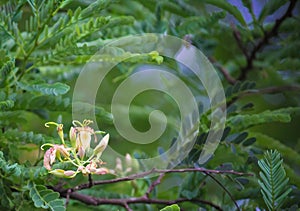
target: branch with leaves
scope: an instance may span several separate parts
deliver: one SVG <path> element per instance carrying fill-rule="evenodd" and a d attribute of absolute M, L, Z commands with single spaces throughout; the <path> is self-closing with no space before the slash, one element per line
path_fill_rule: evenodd
<path fill-rule="evenodd" d="M 207 205 L 214 208 L 218 210 L 223 210 L 221 207 L 209 201 L 204 200 L 200 199 L 194 199 L 178 198 L 173 200 L 153 199 L 147 198 L 143 196 L 143 197 L 116 199 L 108 198 L 110 199 L 101 198 L 97 198 L 74 192 L 69 195 L 70 198 L 77 200 L 84 203 L 84 204 L 96 206 L 109 204 L 110 205 L 115 205 L 124 207 L 124 208 L 129 211 L 133 210 L 129 207 L 129 204 L 157 204 L 168 205 L 186 202 L 199 203 Z M 61 196 L 66 197 L 66 193 L 62 193 Z M 59 190 L 54 190 L 59 192 Z"/>
<path fill-rule="evenodd" d="M 295 8 L 297 0 L 290 0 L 289 6 L 284 14 L 278 19 L 276 21 L 273 27 L 269 31 L 265 32 L 263 37 L 255 44 L 253 48 L 250 52 L 246 50 L 245 46 L 242 43 L 241 38 L 238 31 L 237 31 L 235 27 L 233 27 L 233 34 L 235 38 L 237 41 L 238 45 L 244 54 L 246 58 L 247 63 L 246 66 L 241 69 L 241 73 L 238 78 L 238 80 L 242 80 L 246 79 L 248 73 L 253 67 L 254 60 L 256 59 L 257 55 L 257 53 L 261 50 L 267 45 L 269 44 L 271 38 L 277 36 L 279 28 L 286 19 L 292 16 L 293 9 Z"/>
<path fill-rule="evenodd" d="M 281 86 L 275 86 L 259 89 L 251 89 L 245 90 L 240 92 L 229 100 L 228 99 L 227 106 L 233 105 L 232 104 L 241 98 L 253 95 L 273 94 L 292 92 L 296 92 L 294 93 L 300 92 L 300 86 L 296 85 L 285 85 Z M 237 85 L 239 84 L 236 84 L 233 86 Z"/>
<path fill-rule="evenodd" d="M 285 169 L 282 165 L 283 161 L 280 154 L 277 150 L 269 150 L 264 155 L 264 159 L 258 160 L 258 164 L 261 170 L 259 174 L 261 178 L 258 182 L 261 188 L 261 193 L 266 204 L 269 210 L 278 210 L 284 203 L 288 195 L 293 189 L 288 185 L 289 179 L 286 175 Z"/>
<path fill-rule="evenodd" d="M 198 167 L 196 168 L 169 169 L 151 169 L 151 170 L 126 176 L 119 178 L 107 180 L 93 181 L 92 174 L 103 174 L 114 173 L 108 169 L 101 167 L 103 163 L 100 158 L 108 143 L 109 136 L 108 134 L 104 136 L 94 149 L 90 148 L 91 138 L 93 135 L 95 138 L 95 142 L 97 142 L 96 134 L 102 134 L 102 131 L 95 131 L 88 125 L 93 122 L 89 120 L 84 120 L 82 123 L 78 121 L 73 121 L 74 127 L 71 127 L 69 133 L 69 141 L 65 141 L 63 130 L 63 125 L 53 122 L 49 122 L 45 124 L 46 128 L 50 125 L 55 125 L 62 145 L 46 143 L 41 147 L 50 146 L 44 156 L 44 167 L 52 174 L 59 177 L 69 178 L 73 178 L 80 172 L 84 175 L 88 175 L 88 182 L 77 186 L 73 188 L 69 188 L 63 189 L 60 185 L 48 188 L 50 188 L 57 192 L 62 196 L 66 198 L 66 206 L 70 199 L 75 199 L 89 205 L 110 204 L 124 206 L 127 210 L 131 210 L 128 204 L 138 204 L 142 203 L 147 204 L 162 204 L 169 205 L 182 202 L 194 202 L 205 204 L 215 208 L 218 210 L 223 210 L 218 206 L 211 202 L 197 198 L 181 198 L 169 200 L 157 199 L 150 198 L 150 196 L 154 189 L 161 183 L 163 178 L 166 174 L 179 173 L 200 172 L 212 178 L 229 196 L 239 211 L 239 208 L 230 192 L 212 175 L 215 174 L 230 174 L 240 176 L 254 176 L 249 173 L 238 172 L 233 170 L 215 170 Z M 107 184 L 113 184 L 127 181 L 131 181 L 144 178 L 156 176 L 158 173 L 159 175 L 156 180 L 152 181 L 144 195 L 140 197 L 124 198 L 108 198 L 110 199 L 97 198 L 76 192 L 78 191 L 91 188 L 95 186 Z M 73 167 L 70 169 L 58 169 L 53 167 L 55 162 L 58 163 L 70 163 Z"/>
<path fill-rule="evenodd" d="M 234 84 L 238 81 L 242 81 L 246 79 L 247 77 L 248 72 L 252 70 L 253 66 L 253 62 L 254 63 L 258 53 L 266 46 L 270 43 L 270 40 L 274 37 L 278 35 L 278 31 L 280 27 L 287 18 L 292 17 L 292 13 L 296 5 L 297 0 L 290 0 L 289 6 L 288 7 L 286 11 L 281 17 L 276 20 L 273 27 L 268 31 L 264 31 L 264 36 L 259 39 L 254 45 L 250 51 L 249 50 L 247 46 L 243 43 L 242 36 L 236 26 L 232 23 L 231 26 L 233 33 L 233 37 L 235 38 L 237 45 L 242 52 L 246 60 L 246 64 L 245 66 L 241 68 L 241 72 L 240 74 L 236 79 L 230 75 L 230 73 L 220 64 L 213 58 L 210 58 L 210 61 L 215 64 L 216 68 L 217 67 L 229 84 Z"/>
<path fill-rule="evenodd" d="M 99 198 L 82 194 L 76 191 L 91 188 L 91 184 L 90 182 L 77 186 L 73 188 L 64 189 L 59 186 L 49 187 L 55 191 L 60 193 L 62 197 L 69 199 L 74 199 L 82 202 L 86 204 L 95 206 L 107 204 L 123 206 L 128 210 L 132 210 L 129 208 L 129 204 L 138 204 L 142 203 L 147 204 L 163 204 L 168 205 L 185 202 L 198 203 L 208 205 L 218 210 L 223 210 L 221 207 L 209 201 L 197 198 L 190 199 L 186 198 L 179 198 L 170 200 L 160 199 L 153 199 L 149 197 L 154 188 L 160 184 L 165 174 L 178 173 L 201 172 L 213 178 L 212 174 L 229 174 L 241 176 L 253 176 L 253 174 L 234 171 L 232 170 L 213 170 L 202 168 L 186 168 L 182 169 L 171 169 L 167 170 L 153 169 L 149 171 L 139 173 L 130 175 L 125 177 L 108 180 L 93 181 L 92 183 L 94 186 L 98 185 L 111 184 L 128 181 L 132 181 L 137 179 L 141 179 L 152 175 L 159 174 L 156 180 L 153 181 L 143 196 L 139 197 L 125 198 L 111 198 L 107 199 Z M 230 196 L 238 210 L 239 208 L 229 192 L 223 185 L 218 182 L 222 187 Z"/>

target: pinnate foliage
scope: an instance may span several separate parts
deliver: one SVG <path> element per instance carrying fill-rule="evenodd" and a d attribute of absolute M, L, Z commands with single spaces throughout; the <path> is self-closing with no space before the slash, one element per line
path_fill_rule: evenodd
<path fill-rule="evenodd" d="M 299 207 L 299 167 L 297 141 L 294 137 L 293 122 L 299 113 L 299 51 L 300 43 L 298 39 L 300 24 L 298 14 L 294 10 L 296 0 L 284 1 L 274 0 L 266 2 L 258 16 L 254 10 L 252 1 L 244 0 L 238 6 L 226 1 L 216 0 L 194 1 L 170 0 L 154 0 L 150 1 L 138 0 L 127 1 L 99 0 L 51 0 L 47 1 L 31 0 L 5 0 L 0 2 L 0 180 L 0 210 L 30 210 L 35 209 L 65 210 L 65 201 L 61 199 L 66 196 L 67 190 L 83 184 L 81 191 L 72 190 L 78 194 L 84 194 L 81 198 L 69 199 L 67 208 L 87 209 L 86 204 L 92 205 L 83 200 L 93 196 L 98 199 L 124 200 L 117 205 L 110 201 L 100 203 L 91 209 L 119 210 L 120 206 L 140 210 L 178 210 L 209 209 L 213 208 L 228 210 L 238 209 L 253 210 L 266 204 L 268 209 L 274 210 L 282 208 Z M 120 46 L 103 47 L 108 43 L 116 40 L 120 37 L 139 33 L 158 33 L 176 36 L 201 49 L 220 73 L 226 94 L 227 112 L 226 128 L 218 148 L 211 160 L 200 166 L 198 159 L 208 135 L 217 131 L 210 130 L 211 110 L 203 110 L 203 106 L 199 105 L 201 116 L 200 123 L 188 118 L 190 128 L 183 128 L 188 131 L 199 127 L 199 133 L 192 149 L 176 168 L 193 169 L 205 168 L 220 171 L 237 171 L 253 175 L 222 175 L 206 174 L 202 172 L 168 173 L 159 180 L 148 178 L 136 179 L 133 169 L 142 171 L 142 167 L 137 164 L 116 161 L 116 169 L 110 169 L 111 174 L 90 176 L 89 172 L 85 172 L 90 178 L 81 174 L 72 175 L 74 179 L 66 178 L 58 179 L 43 167 L 43 152 L 40 148 L 44 143 L 51 147 L 63 144 L 53 130 L 45 130 L 43 126 L 46 121 L 53 121 L 70 126 L 72 109 L 72 91 L 74 83 L 83 66 L 102 48 L 101 54 L 93 59 L 124 63 L 118 65 L 104 96 L 111 96 L 110 89 L 130 76 L 141 63 L 168 66 L 175 70 L 175 74 L 187 84 L 198 99 L 202 99 L 201 83 L 192 76 L 185 75 L 183 70 L 176 62 L 172 62 L 155 51 L 141 54 L 134 49 L 124 49 Z M 112 139 L 111 143 L 130 151 L 132 147 L 122 145 L 124 141 L 116 134 L 107 98 L 102 102 L 94 106 L 82 101 L 82 109 L 89 108 L 95 110 L 96 117 L 111 135 Z M 180 144 L 171 142 L 173 134 L 162 140 L 172 143 L 147 148 L 147 150 L 132 153 L 137 158 L 148 158 L 154 153 L 162 154 L 174 143 L 180 149 Z M 257 132 L 257 127 L 271 128 L 278 124 L 290 126 L 282 139 L 271 137 L 273 133 Z M 57 169 L 79 171 L 67 161 L 68 157 L 60 156 L 51 167 Z M 131 110 L 133 116 L 139 117 L 148 112 L 146 106 L 134 105 Z M 94 185 L 94 183 L 129 176 L 125 182 L 113 182 L 108 186 Z M 277 151 L 268 151 L 262 160 L 263 152 L 269 148 L 278 149 L 285 160 L 284 164 Z M 151 40 L 132 40 L 141 46 L 151 43 Z M 146 201 L 165 200 L 164 205 L 155 205 Z M 129 204 L 124 203 L 139 197 L 142 203 Z M 185 203 L 178 202 L 179 206 L 172 200 L 180 197 Z M 36 156 L 35 161 L 29 162 L 25 158 Z M 65 134 L 66 148 L 71 147 Z M 83 159 L 82 163 L 86 167 L 90 164 Z M 73 163 L 77 154 L 69 157 Z M 247 11 L 251 18 L 247 18 L 243 9 Z M 260 190 L 263 195 L 264 203 L 260 199 Z M 170 113 L 170 120 L 177 119 Z M 57 188 L 61 184 L 68 184 L 63 187 Z M 158 102 L 155 108 L 160 107 Z M 289 189 L 290 184 L 294 190 Z"/>
<path fill-rule="evenodd" d="M 292 190 L 288 185 L 289 179 L 286 175 L 286 173 L 282 164 L 283 160 L 281 158 L 280 153 L 276 150 L 272 150 L 265 152 L 264 159 L 258 160 L 258 164 L 261 170 L 259 174 L 261 179 L 258 182 L 261 188 L 261 192 L 264 200 L 269 210 L 278 210 L 283 204 L 287 196 Z"/>
<path fill-rule="evenodd" d="M 32 182 L 29 182 L 28 184 L 29 194 L 34 203 L 34 206 L 38 208 L 49 209 L 47 210 L 56 211 L 65 211 L 64 201 L 61 199 L 59 199 L 59 195 L 58 193 L 48 189 L 45 186 L 41 185 L 37 185 Z"/>

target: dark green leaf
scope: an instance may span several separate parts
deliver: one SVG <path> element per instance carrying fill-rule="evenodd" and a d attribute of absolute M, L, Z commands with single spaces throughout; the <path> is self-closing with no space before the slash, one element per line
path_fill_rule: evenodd
<path fill-rule="evenodd" d="M 231 142 L 237 144 L 241 143 L 244 139 L 245 140 L 248 135 L 248 133 L 246 132 L 245 132 L 238 134 L 234 134 L 227 137 L 226 141 L 229 142 Z"/>
<path fill-rule="evenodd" d="M 242 25 L 246 26 L 246 23 L 242 15 L 237 7 L 233 5 L 226 1 L 212 0 L 206 0 L 204 1 L 215 6 L 223 9 L 228 12 L 236 18 Z"/>
<path fill-rule="evenodd" d="M 255 144 L 256 138 L 254 137 L 250 138 L 249 138 L 242 143 L 243 146 L 249 146 L 253 144 L 254 142 Z"/>
<path fill-rule="evenodd" d="M 28 91 L 32 91 L 39 92 L 46 95 L 53 95 L 57 96 L 58 95 L 62 95 L 68 92 L 70 88 L 68 85 L 58 82 L 57 82 L 53 84 L 48 84 L 44 83 L 40 84 L 28 84 L 28 85 L 21 82 L 18 82 L 18 86 L 22 89 Z"/>

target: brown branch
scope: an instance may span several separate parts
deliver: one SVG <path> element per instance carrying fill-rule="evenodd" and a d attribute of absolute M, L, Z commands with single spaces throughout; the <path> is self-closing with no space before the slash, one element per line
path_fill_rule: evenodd
<path fill-rule="evenodd" d="M 163 170 L 157 169 L 153 169 L 149 171 L 144 172 L 130 175 L 126 177 L 119 178 L 107 180 L 94 181 L 92 185 L 99 185 L 110 184 L 127 181 L 131 181 L 137 179 L 143 178 L 152 174 L 158 173 L 159 174 L 175 173 L 196 172 L 200 172 L 218 174 L 230 174 L 242 176 L 242 175 L 247 176 L 253 176 L 253 174 L 248 173 L 238 172 L 231 170 L 214 170 L 202 168 L 186 168 L 184 169 L 167 169 Z M 72 192 L 79 190 L 86 189 L 90 188 L 90 183 L 85 183 L 72 188 L 71 187 Z M 67 189 L 63 191 L 67 191 Z"/>
<path fill-rule="evenodd" d="M 249 60 L 249 57 L 247 49 L 245 48 L 242 42 L 241 36 L 239 32 L 233 23 L 232 22 L 231 27 L 233 31 L 233 35 L 236 41 L 238 46 L 241 50 L 245 57 L 246 57 L 247 61 Z"/>
<path fill-rule="evenodd" d="M 94 184 L 92 178 L 92 174 L 88 174 L 89 188 L 93 186 Z"/>
<path fill-rule="evenodd" d="M 269 87 L 258 90 L 258 92 L 253 92 L 251 93 L 251 90 L 250 90 L 244 94 L 273 94 L 284 92 L 291 91 L 296 92 L 300 91 L 300 86 L 296 85 L 286 85 L 284 86 L 277 86 Z"/>
<path fill-rule="evenodd" d="M 253 174 L 240 172 L 237 172 L 233 170 L 214 170 L 202 168 L 186 168 L 184 169 L 167 169 L 163 170 L 159 169 L 154 169 L 145 172 L 133 174 L 126 177 L 107 180 L 95 181 L 92 182 L 93 185 L 99 185 L 116 183 L 125 181 L 129 181 L 137 179 L 143 178 L 152 174 L 160 174 L 158 178 L 151 184 L 146 192 L 143 197 L 121 198 L 109 198 L 111 199 L 98 198 L 78 193 L 76 191 L 89 188 L 91 187 L 91 181 L 87 183 L 77 186 L 73 188 L 63 189 L 61 185 L 54 187 L 48 187 L 55 191 L 59 192 L 61 196 L 67 198 L 69 201 L 69 198 L 77 200 L 89 205 L 98 206 L 98 205 L 107 204 L 116 205 L 124 207 L 126 210 L 131 211 L 129 204 L 136 204 L 140 203 L 151 204 L 160 204 L 169 205 L 177 203 L 185 202 L 189 202 L 200 203 L 208 205 L 218 210 L 222 210 L 222 208 L 212 202 L 200 199 L 191 199 L 181 198 L 169 200 L 155 199 L 148 198 L 150 194 L 155 187 L 161 183 L 161 180 L 165 174 L 172 173 L 200 172 L 202 172 L 210 176 L 210 174 L 230 174 L 242 176 L 253 176 Z"/>
<path fill-rule="evenodd" d="M 66 209 L 69 203 L 70 195 L 71 191 L 72 190 L 68 189 L 65 197 L 66 198 L 65 205 Z"/>
<path fill-rule="evenodd" d="M 129 206 L 127 205 L 132 204 L 138 204 L 142 203 L 147 204 L 159 204 L 168 205 L 185 202 L 189 202 L 200 203 L 208 205 L 218 210 L 223 210 L 221 207 L 209 201 L 204 200 L 200 199 L 191 199 L 181 198 L 170 200 L 152 199 L 142 196 L 143 197 L 131 198 L 121 198 L 123 199 L 115 198 L 106 199 L 104 198 L 98 198 L 90 196 L 89 196 L 75 192 L 74 192 L 70 194 L 70 198 L 77 200 L 88 205 L 90 205 L 97 206 L 106 204 L 115 205 L 121 206 L 128 210 L 131 210 Z M 62 192 L 58 189 L 53 188 L 55 189 L 54 190 L 60 193 L 62 197 L 66 197 L 66 193 Z"/>
<path fill-rule="evenodd" d="M 132 210 L 127 203 L 123 203 L 125 204 L 123 205 L 127 211 L 132 211 Z"/>
<path fill-rule="evenodd" d="M 213 63 L 219 70 L 223 75 L 224 77 L 228 82 L 229 83 L 233 85 L 234 84 L 238 81 L 237 80 L 233 78 L 225 68 L 218 63 L 217 62 L 214 58 L 210 57 L 209 59 L 211 63 Z"/>
<path fill-rule="evenodd" d="M 158 178 L 153 182 L 151 184 L 145 194 L 145 197 L 148 198 L 149 198 L 150 193 L 152 192 L 155 187 L 161 183 L 161 181 L 165 174 L 160 174 Z"/>
<path fill-rule="evenodd" d="M 300 92 L 300 86 L 296 85 L 285 85 L 283 86 L 275 86 L 259 89 L 247 90 L 238 94 L 238 95 L 227 102 L 227 106 L 231 105 L 232 104 L 237 101 L 237 100 L 246 96 L 264 94 L 274 94 L 286 92 Z"/>
<path fill-rule="evenodd" d="M 254 47 L 249 56 L 246 56 L 247 61 L 247 65 L 243 68 L 241 69 L 241 73 L 239 77 L 238 76 L 238 80 L 242 80 L 246 79 L 248 73 L 253 67 L 253 63 L 255 59 L 257 54 L 263 47 L 269 43 L 270 39 L 278 34 L 278 30 L 280 26 L 284 21 L 287 18 L 292 16 L 292 12 L 296 4 L 297 0 L 290 0 L 290 3 L 288 8 L 284 15 L 281 18 L 277 19 L 272 29 L 264 34 L 264 36 Z M 239 41 L 238 44 L 239 46 Z"/>

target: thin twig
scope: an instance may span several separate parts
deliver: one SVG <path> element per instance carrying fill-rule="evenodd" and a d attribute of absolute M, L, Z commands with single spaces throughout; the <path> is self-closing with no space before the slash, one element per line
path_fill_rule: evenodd
<path fill-rule="evenodd" d="M 89 186 L 89 188 L 93 186 L 94 184 L 92 178 L 92 174 L 88 174 Z"/>
<path fill-rule="evenodd" d="M 123 205 L 126 210 L 128 211 L 132 211 L 132 210 L 127 203 L 123 203 L 125 204 Z"/>
<path fill-rule="evenodd" d="M 211 57 L 209 58 L 210 62 L 211 62 L 216 66 L 223 75 L 224 77 L 229 83 L 233 85 L 234 84 L 238 81 L 237 80 L 233 78 L 225 68 L 218 63 L 217 62 L 214 58 Z"/>
<path fill-rule="evenodd" d="M 256 55 L 263 47 L 269 43 L 270 39 L 278 34 L 278 30 L 281 25 L 284 21 L 287 18 L 292 16 L 292 12 L 296 4 L 297 0 L 290 0 L 290 3 L 288 8 L 284 15 L 281 18 L 277 19 L 274 25 L 270 31 L 266 32 L 260 41 L 256 44 L 251 52 L 247 58 L 246 56 L 247 61 L 247 65 L 243 68 L 241 69 L 241 73 L 239 77 L 238 76 L 238 80 L 244 80 L 247 76 L 248 72 L 252 69 L 254 60 L 255 60 L 256 56 Z"/>
<path fill-rule="evenodd" d="M 160 174 L 158 178 L 153 182 L 151 184 L 145 194 L 145 197 L 149 198 L 150 193 L 152 192 L 155 187 L 161 183 L 161 179 L 163 178 L 165 174 Z"/>
<path fill-rule="evenodd" d="M 233 23 L 232 22 L 231 27 L 233 31 L 233 35 L 237 43 L 238 47 L 239 47 L 246 58 L 248 62 L 249 56 L 248 51 L 244 46 L 242 42 L 241 36 L 239 32 Z"/>
<path fill-rule="evenodd" d="M 66 195 L 65 208 L 67 208 L 69 202 L 71 190 L 69 188 Z"/>
<path fill-rule="evenodd" d="M 273 94 L 285 92 L 291 92 L 291 91 L 295 92 L 299 92 L 300 90 L 300 86 L 298 85 L 285 85 L 283 86 L 276 86 L 264 88 L 257 91 L 251 92 L 251 89 L 244 93 L 247 94 Z"/>
<path fill-rule="evenodd" d="M 207 175 L 215 181 L 228 195 L 231 199 L 235 205 L 238 211 L 240 210 L 239 206 L 238 205 L 230 192 L 222 183 L 209 173 L 204 173 Z"/>
<path fill-rule="evenodd" d="M 86 204 L 95 206 L 107 204 L 114 205 L 116 205 L 124 207 L 128 210 L 131 210 L 129 206 L 127 205 L 132 204 L 161 204 L 168 205 L 185 202 L 189 202 L 200 203 L 208 205 L 218 210 L 223 210 L 221 207 L 209 201 L 204 200 L 200 199 L 192 199 L 180 198 L 172 200 L 152 199 L 147 198 L 143 196 L 142 197 L 132 198 L 109 198 L 111 199 L 99 198 L 89 196 L 75 192 L 74 192 L 70 194 L 70 198 L 77 200 Z M 54 189 L 55 191 L 60 192 L 60 193 L 62 197 L 66 197 L 66 193 L 62 192 L 59 191 L 61 190 Z"/>
<path fill-rule="evenodd" d="M 125 198 L 108 198 L 110 199 L 98 198 L 78 193 L 76 191 L 84 189 L 90 188 L 91 182 L 80 185 L 73 188 L 64 189 L 60 186 L 52 187 L 48 187 L 55 191 L 59 192 L 62 197 L 68 197 L 82 202 L 86 204 L 96 206 L 104 204 L 108 204 L 121 206 L 130 211 L 132 211 L 128 204 L 137 204 L 141 203 L 148 204 L 160 204 L 169 205 L 177 203 L 185 202 L 189 202 L 200 203 L 208 205 L 218 210 L 222 210 L 222 208 L 212 202 L 200 199 L 191 199 L 181 198 L 169 200 L 157 199 L 153 199 L 149 198 L 150 194 L 157 185 L 161 183 L 161 180 L 165 174 L 174 173 L 198 172 L 202 172 L 208 176 L 213 177 L 209 174 L 230 174 L 242 176 L 243 175 L 253 176 L 253 174 L 240 172 L 237 172 L 233 170 L 214 170 L 202 168 L 195 168 L 173 169 L 165 169 L 163 170 L 155 168 L 146 172 L 133 174 L 126 177 L 113 179 L 110 180 L 92 181 L 92 185 L 99 185 L 116 183 L 126 181 L 131 181 L 137 179 L 143 178 L 153 174 L 160 174 L 158 178 L 150 185 L 147 191 L 144 196 L 139 197 Z M 220 184 L 223 188 L 229 195 L 234 200 L 230 193 Z"/>
<path fill-rule="evenodd" d="M 239 99 L 248 96 L 253 95 L 270 94 L 274 94 L 286 92 L 300 92 L 300 86 L 296 85 L 286 85 L 282 86 L 275 86 L 259 89 L 247 90 L 243 92 L 240 93 L 229 101 L 227 102 L 227 106 L 229 106 L 235 102 Z"/>
<path fill-rule="evenodd" d="M 196 172 L 201 172 L 217 174 L 230 174 L 242 176 L 242 175 L 247 176 L 253 176 L 253 174 L 248 173 L 238 172 L 231 170 L 214 170 L 202 168 L 186 168 L 184 169 L 168 169 L 162 170 L 158 169 L 154 169 L 144 172 L 130 175 L 125 177 L 107 180 L 94 181 L 92 185 L 100 185 L 109 184 L 133 180 L 143 178 L 152 174 L 159 173 L 159 174 L 174 173 Z M 89 183 L 85 183 L 72 188 L 72 191 L 75 191 L 90 188 Z"/>

